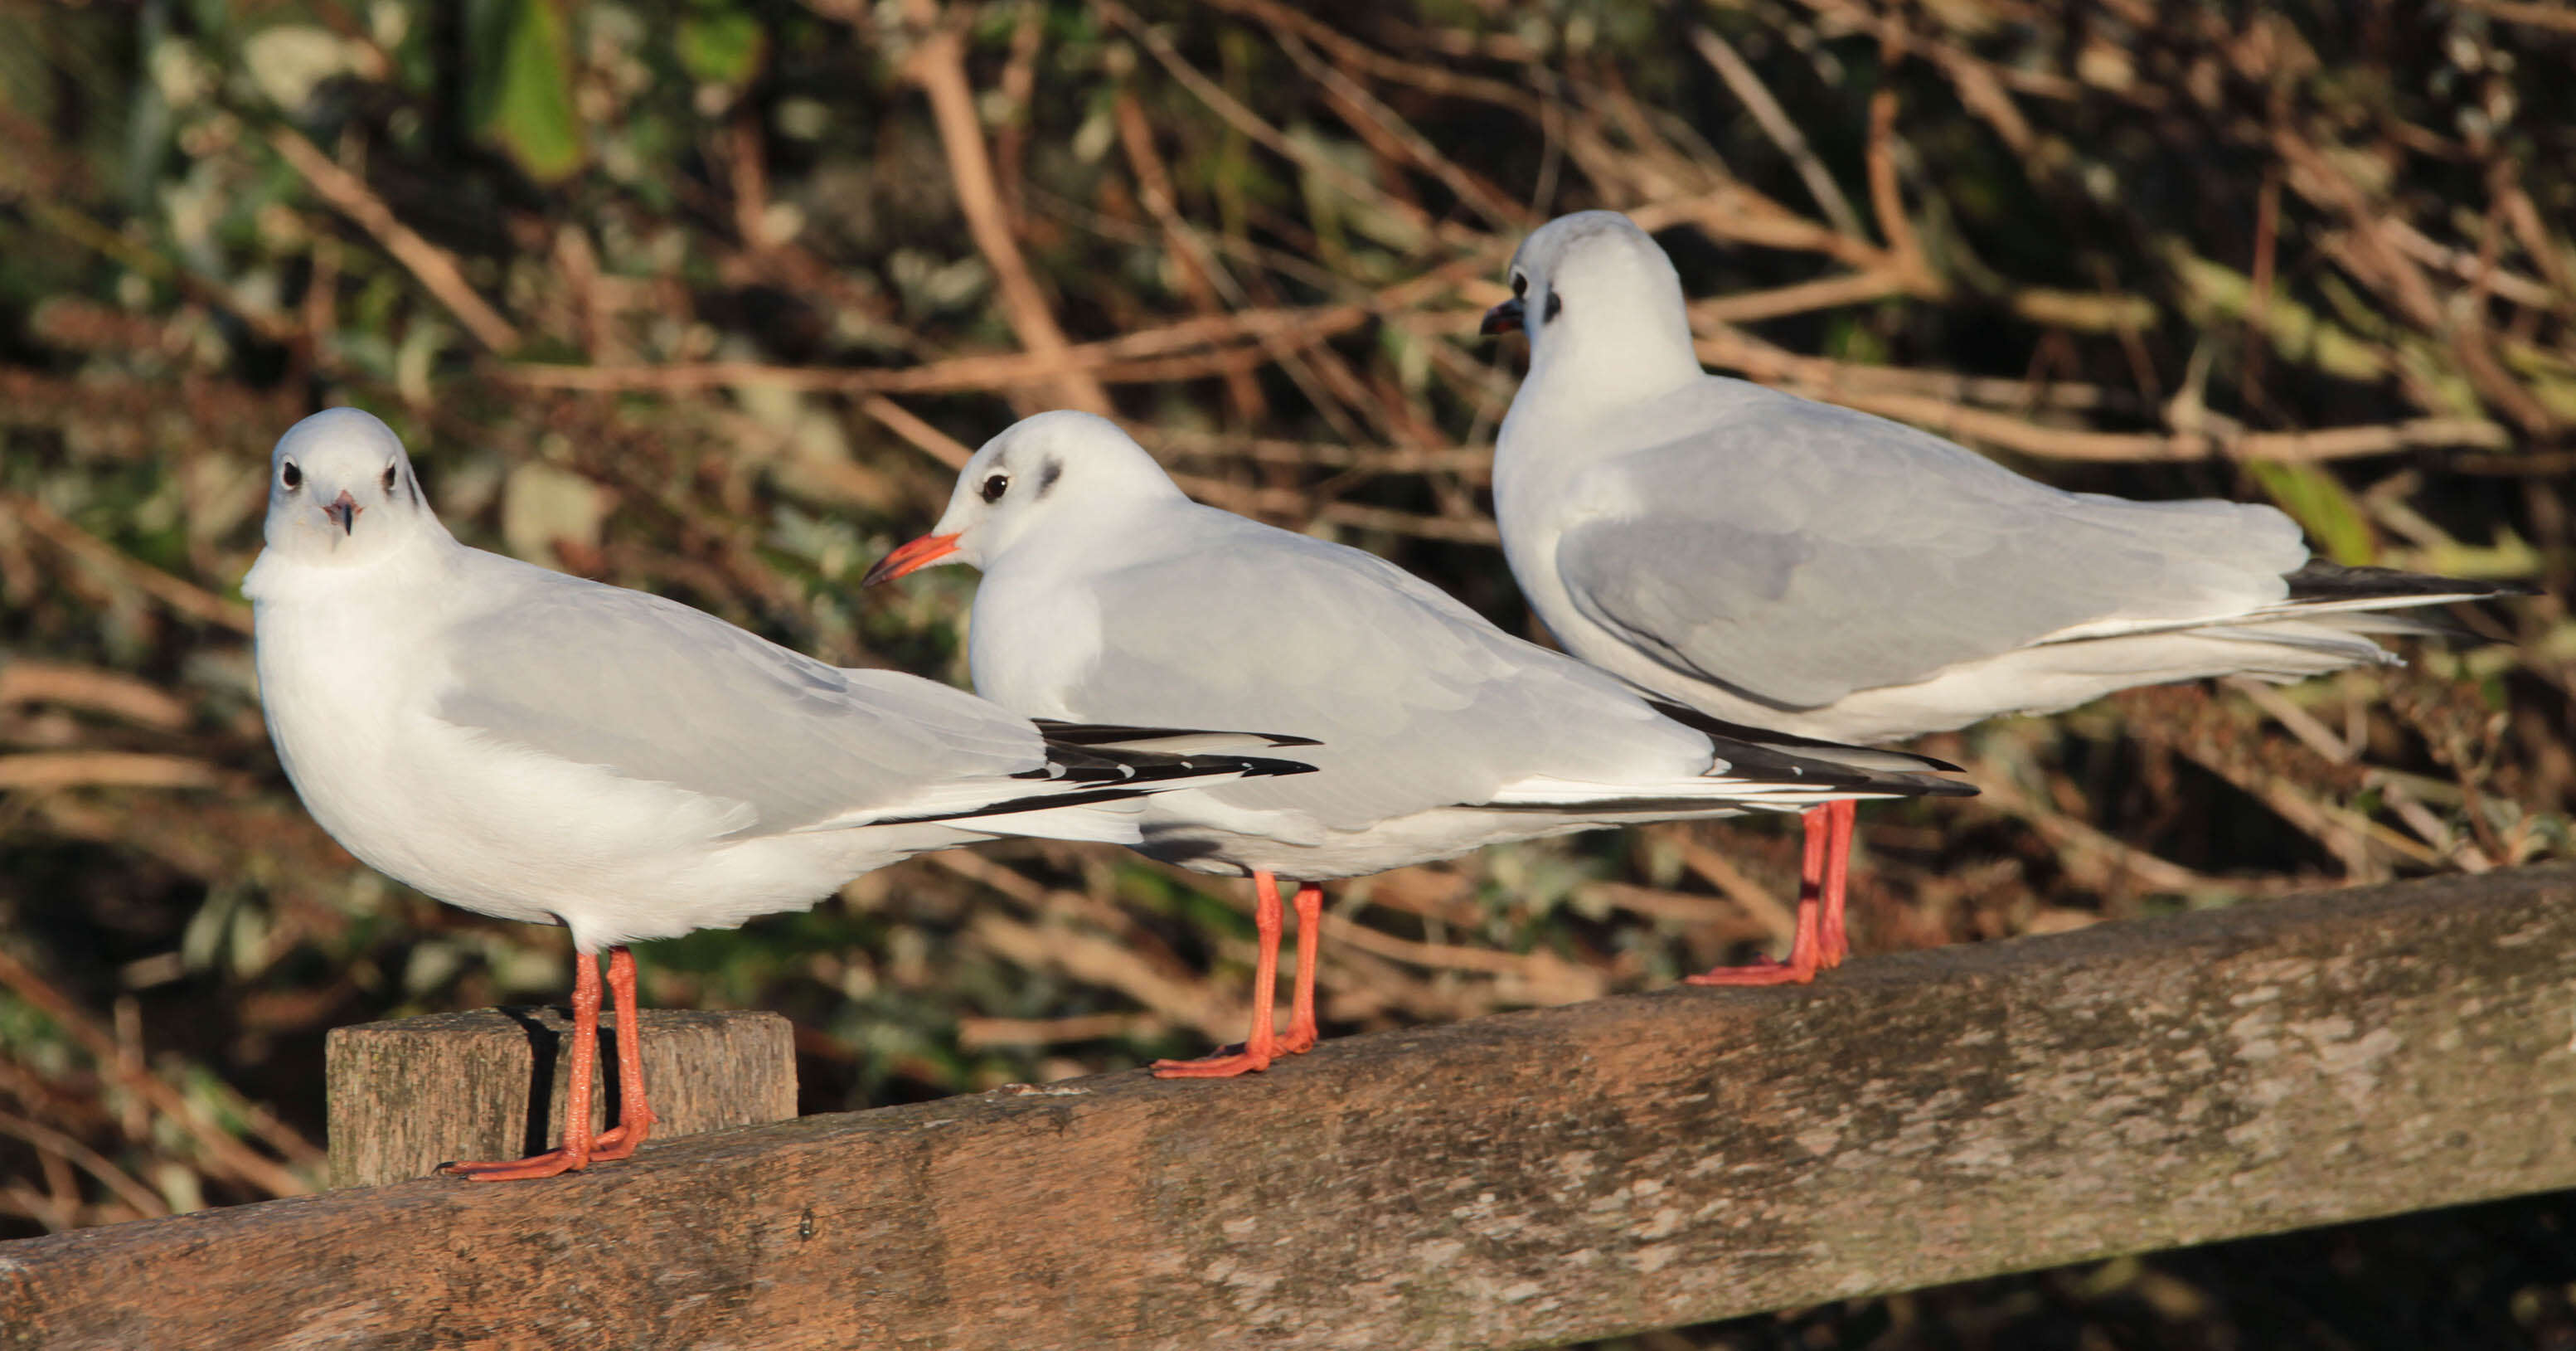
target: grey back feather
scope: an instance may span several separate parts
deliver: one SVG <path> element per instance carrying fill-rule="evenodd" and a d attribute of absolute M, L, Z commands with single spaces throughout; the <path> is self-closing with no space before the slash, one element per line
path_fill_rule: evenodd
<path fill-rule="evenodd" d="M 1697 776 L 1711 767 L 1708 739 L 1653 713 L 1633 689 L 1613 677 L 1505 634 L 1453 598 L 1380 558 L 1193 505 L 1157 524 L 1168 550 L 1091 579 L 1105 638 L 1097 662 L 1063 694 L 1081 718 L 1250 727 L 1316 739 L 1292 754 L 1319 767 L 1315 775 L 1222 785 L 1204 792 L 1240 806 L 1308 812 L 1330 827 L 1352 829 L 1435 807 L 1483 803 L 1503 786 L 1535 774 L 1611 784 Z"/>
<path fill-rule="evenodd" d="M 464 618 L 455 628 L 453 683 L 437 708 L 442 719 L 551 756 L 748 805 L 753 817 L 736 835 L 770 833 L 873 812 L 900 814 L 924 802 L 989 791 L 996 798 L 1026 794 L 1009 776 L 1044 764 L 1042 740 L 1032 725 L 962 691 L 894 672 L 838 669 L 778 646 L 702 612 L 652 595 L 594 584 L 482 554 L 513 573 L 504 606 Z"/>
<path fill-rule="evenodd" d="M 1559 540 L 1556 569 L 1582 612 L 1674 669 L 1788 708 L 1820 707 L 1856 690 L 1920 681 L 1951 665 L 1998 655 L 2065 628 L 2110 619 L 2162 620 L 2231 615 L 2286 595 L 2282 576 L 2308 557 L 2296 525 L 2277 510 L 2217 501 L 2145 503 L 2049 488 L 1939 438 L 1869 415 L 1714 376 L 1640 411 L 1640 420 L 1694 428 L 1689 435 L 1605 462 L 1599 469 L 1618 504 L 1577 524 Z"/>

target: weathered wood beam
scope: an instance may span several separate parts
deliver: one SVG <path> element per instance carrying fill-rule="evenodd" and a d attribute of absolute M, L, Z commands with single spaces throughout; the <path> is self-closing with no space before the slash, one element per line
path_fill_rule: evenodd
<path fill-rule="evenodd" d="M 1083 1348 L 1535 1346 L 2124 1253 L 2576 1185 L 2576 868 L 2556 865 L 2331 894 L 1854 963 L 1809 989 L 1670 991 L 1343 1041 L 1247 1081 L 1159 1082 L 1138 1073 L 691 1137 L 577 1177 L 505 1185 L 426 1180 L 0 1244 L 0 1347 L 848 1346 Z"/>
<path fill-rule="evenodd" d="M 446 1162 L 513 1159 L 553 1147 L 562 1137 L 568 1091 L 571 1018 L 549 1008 L 511 1008 L 444 1013 L 335 1028 L 326 1039 L 326 1103 L 332 1187 L 374 1185 L 423 1177 Z M 666 1140 L 728 1127 L 786 1120 L 796 1116 L 797 1087 L 792 1026 L 783 1016 L 768 1012 L 643 1009 L 640 1042 L 648 1097 L 658 1117 L 652 1135 Z M 618 1019 L 611 1012 L 601 1017 L 600 1086 L 590 1111 L 595 1131 L 616 1120 Z"/>

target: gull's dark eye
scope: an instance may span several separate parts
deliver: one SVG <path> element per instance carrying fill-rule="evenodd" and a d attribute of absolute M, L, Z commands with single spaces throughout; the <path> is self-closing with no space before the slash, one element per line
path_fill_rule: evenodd
<path fill-rule="evenodd" d="M 291 491 L 300 488 L 303 478 L 302 472 L 297 464 L 291 460 L 284 463 L 280 472 L 280 480 L 284 487 Z"/>
<path fill-rule="evenodd" d="M 389 495 L 394 491 L 398 480 L 398 465 L 390 462 L 384 470 L 382 477 L 383 490 Z"/>
<path fill-rule="evenodd" d="M 1516 299 L 1525 297 L 1527 286 L 1527 277 L 1522 274 L 1514 274 L 1511 280 L 1511 286 L 1513 294 Z"/>
<path fill-rule="evenodd" d="M 1009 477 L 1005 474 L 997 473 L 988 477 L 981 486 L 979 492 L 983 501 L 990 503 L 998 500 L 1005 492 L 1009 484 Z"/>

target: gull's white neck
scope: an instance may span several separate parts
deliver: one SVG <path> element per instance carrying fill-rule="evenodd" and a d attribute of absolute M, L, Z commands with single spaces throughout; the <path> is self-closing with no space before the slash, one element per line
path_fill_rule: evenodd
<path fill-rule="evenodd" d="M 368 550 L 362 558 L 305 557 L 298 549 L 272 545 L 264 550 L 242 582 L 242 593 L 260 607 L 314 600 L 344 604 L 368 598 L 391 602 L 435 580 L 462 546 L 433 521 Z"/>
<path fill-rule="evenodd" d="M 1517 415 L 1534 402 L 1548 410 L 1590 416 L 1642 402 L 1698 380 L 1703 374 L 1684 315 L 1679 307 L 1636 305 L 1585 317 L 1569 312 L 1533 347 L 1531 367 L 1511 412 Z"/>

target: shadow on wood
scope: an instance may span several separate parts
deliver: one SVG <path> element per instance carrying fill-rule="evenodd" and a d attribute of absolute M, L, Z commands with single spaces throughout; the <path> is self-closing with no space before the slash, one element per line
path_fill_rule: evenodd
<path fill-rule="evenodd" d="M 1093 1348 L 1534 1346 L 2098 1257 L 2576 1185 L 2576 869 L 2556 865 L 2347 892 L 1856 963 L 1809 989 L 1670 991 L 1343 1041 L 1246 1081 L 1161 1083 L 1140 1073 L 696 1136 L 578 1176 L 505 1186 L 426 1180 L 0 1244 L 0 1347 L 853 1346 Z"/>
<path fill-rule="evenodd" d="M 325 1046 L 331 1186 L 373 1185 L 425 1176 L 446 1161 L 516 1159 L 551 1147 L 560 1139 L 570 1075 L 564 1052 L 572 1027 L 567 1013 L 549 1008 L 510 1008 L 440 1014 L 334 1028 Z M 659 1118 L 652 1136 L 670 1140 L 715 1129 L 790 1119 L 797 1113 L 792 1027 L 783 1016 L 762 1012 L 641 1009 L 646 1092 Z M 601 1018 L 600 1087 L 592 1112 L 594 1128 L 614 1119 L 618 1103 L 615 1016 Z"/>

